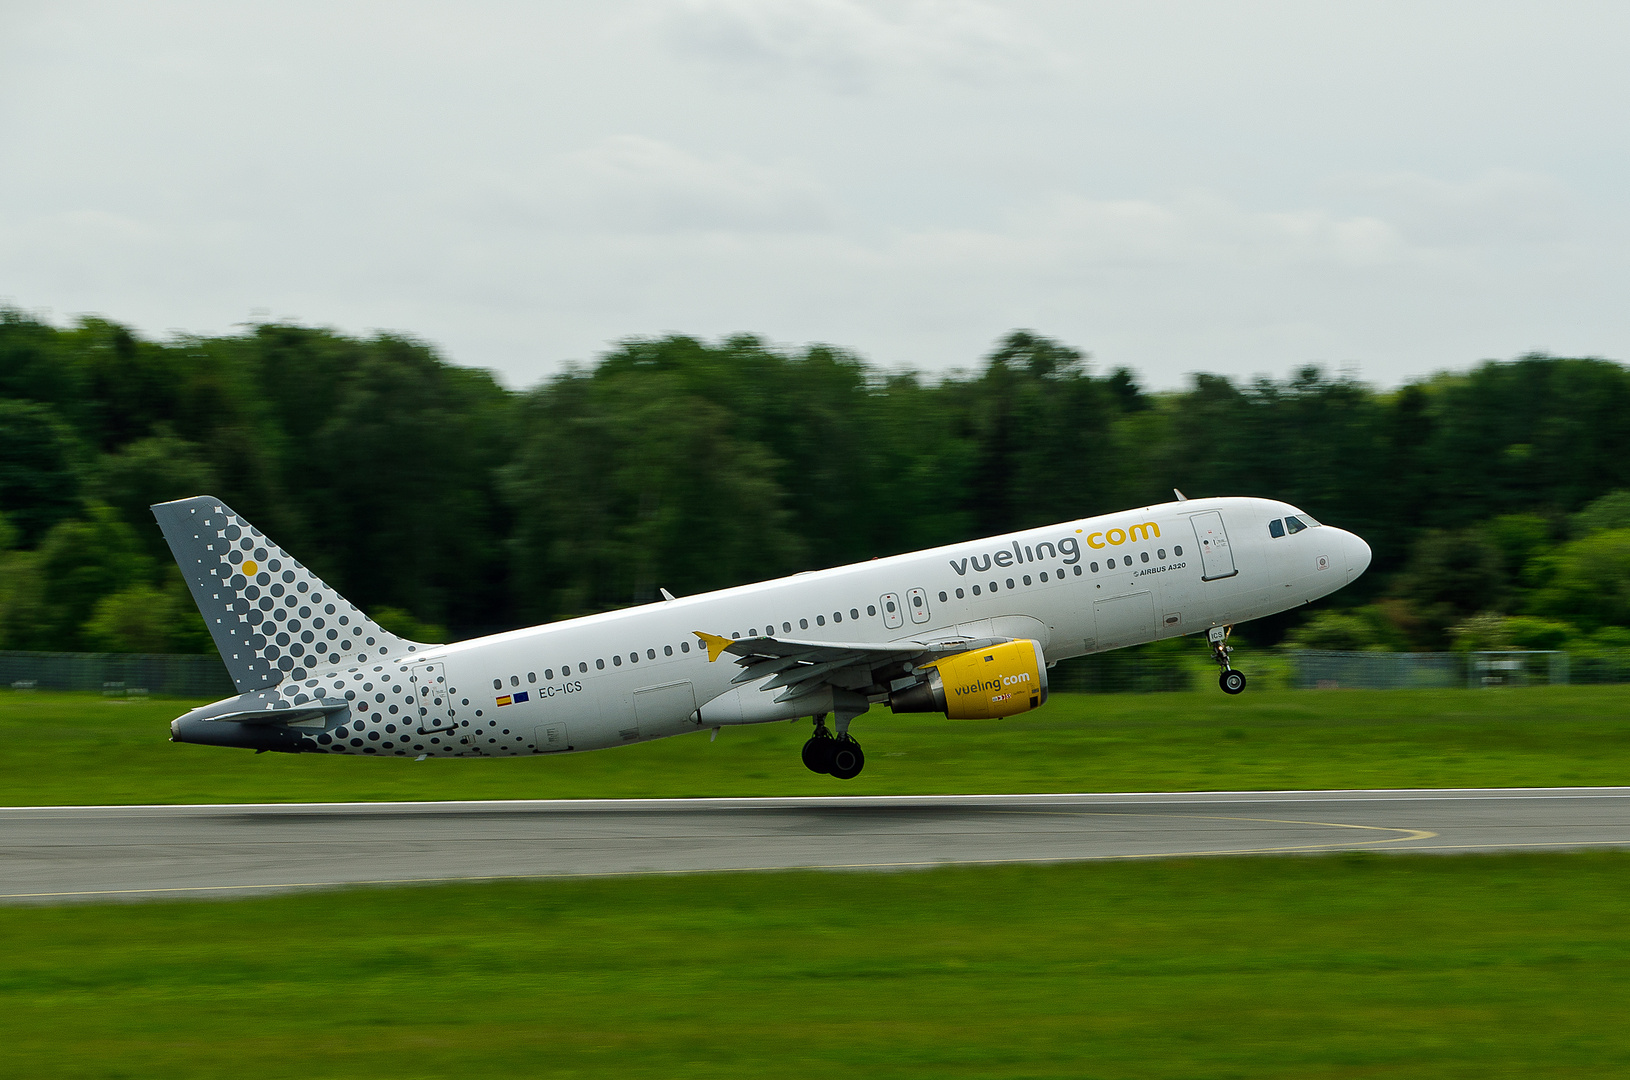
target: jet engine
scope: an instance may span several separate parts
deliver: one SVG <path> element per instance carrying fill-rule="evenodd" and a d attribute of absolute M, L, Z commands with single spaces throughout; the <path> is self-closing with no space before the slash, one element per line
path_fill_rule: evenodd
<path fill-rule="evenodd" d="M 1037 708 L 1047 700 L 1048 690 L 1045 659 L 1039 641 L 1017 640 L 953 655 L 921 668 L 919 682 L 891 693 L 887 702 L 894 712 L 940 712 L 954 719 L 984 719 L 1005 717 Z"/>

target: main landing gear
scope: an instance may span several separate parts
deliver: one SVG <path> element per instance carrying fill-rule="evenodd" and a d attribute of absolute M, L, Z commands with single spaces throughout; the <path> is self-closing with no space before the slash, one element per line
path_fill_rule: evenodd
<path fill-rule="evenodd" d="M 825 714 L 815 716 L 813 733 L 802 749 L 802 762 L 813 772 L 829 774 L 839 779 L 852 779 L 862 771 L 865 759 L 860 745 L 846 730 L 835 736 L 825 727 Z"/>
<path fill-rule="evenodd" d="M 1208 638 L 1213 658 L 1222 668 L 1219 677 L 1219 686 L 1226 694 L 1237 695 L 1243 691 L 1247 684 L 1246 676 L 1241 672 L 1231 667 L 1229 657 L 1233 650 L 1226 642 L 1233 628 L 1232 625 L 1212 627 L 1208 634 Z"/>

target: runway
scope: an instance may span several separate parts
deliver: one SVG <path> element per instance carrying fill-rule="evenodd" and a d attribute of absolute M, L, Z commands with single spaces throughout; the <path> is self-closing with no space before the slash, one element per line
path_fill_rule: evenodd
<path fill-rule="evenodd" d="M 0 902 L 13 904 L 227 896 L 362 884 L 401 884 L 433 881 L 789 869 L 901 870 L 939 865 L 1308 853 L 1354 850 L 1445 853 L 1630 846 L 1630 788 L 1286 791 L 1282 792 L 1015 795 L 0 808 Z"/>

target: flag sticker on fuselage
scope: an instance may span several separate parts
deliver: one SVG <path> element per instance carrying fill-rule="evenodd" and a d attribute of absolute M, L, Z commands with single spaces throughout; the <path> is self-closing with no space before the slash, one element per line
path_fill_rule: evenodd
<path fill-rule="evenodd" d="M 529 699 L 529 692 L 516 692 L 515 694 L 503 696 L 496 698 L 496 705 L 501 707 L 509 705 L 513 703 L 526 703 Z"/>

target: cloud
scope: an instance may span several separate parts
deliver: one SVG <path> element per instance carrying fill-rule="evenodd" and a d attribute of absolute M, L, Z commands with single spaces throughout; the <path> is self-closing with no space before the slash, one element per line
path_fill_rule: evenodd
<path fill-rule="evenodd" d="M 694 232 L 740 233 L 820 231 L 833 227 L 836 212 L 824 188 L 792 168 L 772 166 L 731 155 L 705 156 L 650 137 L 624 134 L 605 138 L 586 148 L 554 155 L 538 168 L 524 174 L 508 173 L 485 177 L 478 200 L 486 215 L 552 231 L 622 234 Z"/>
<path fill-rule="evenodd" d="M 1501 167 L 1459 182 L 1407 172 L 1342 176 L 1326 185 L 1330 194 L 1386 217 L 1416 243 L 1452 246 L 1479 246 L 1546 243 L 1573 239 L 1592 225 L 1578 196 L 1555 177 Z"/>
<path fill-rule="evenodd" d="M 654 16 L 662 38 L 678 53 L 751 78 L 813 80 L 845 93 L 865 90 L 896 76 L 927 74 L 956 81 L 983 82 L 1049 68 L 1055 61 L 1049 50 L 1007 11 L 976 0 L 902 0 L 862 3 L 851 0 L 674 0 L 659 7 Z"/>

